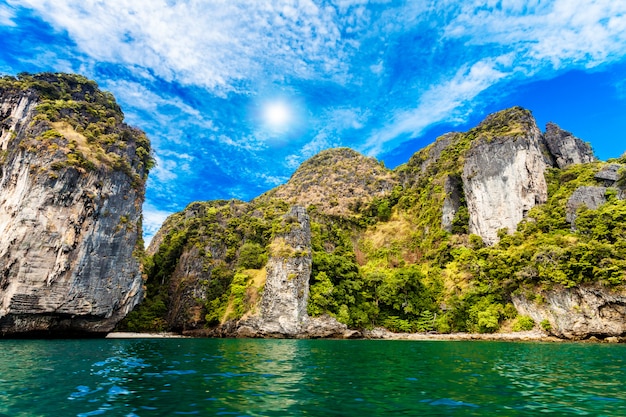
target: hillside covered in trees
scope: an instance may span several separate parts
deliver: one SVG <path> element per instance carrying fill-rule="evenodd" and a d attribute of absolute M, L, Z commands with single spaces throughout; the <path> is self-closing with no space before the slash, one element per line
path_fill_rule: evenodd
<path fill-rule="evenodd" d="M 470 131 L 445 134 L 394 170 L 347 148 L 325 150 L 301 165 L 288 182 L 248 202 L 232 200 L 191 203 L 186 209 L 169 217 L 148 248 L 144 264 L 148 297 L 123 323 L 124 329 L 188 331 L 229 325 L 258 313 L 258 302 L 262 299 L 268 258 L 282 255 L 275 238 L 286 230 L 283 216 L 295 205 L 304 207 L 310 218 L 312 267 L 309 282 L 308 315 L 314 316 L 330 315 L 354 330 L 381 326 L 397 332 L 495 332 L 502 328 L 517 330 L 539 327 L 556 335 L 575 338 L 626 333 L 626 328 L 616 323 L 625 317 L 623 292 L 626 275 L 626 156 L 606 162 L 597 161 L 589 145 L 551 123 L 542 133 L 529 111 L 516 107 L 490 115 Z M 596 303 L 584 297 L 592 288 Z"/>

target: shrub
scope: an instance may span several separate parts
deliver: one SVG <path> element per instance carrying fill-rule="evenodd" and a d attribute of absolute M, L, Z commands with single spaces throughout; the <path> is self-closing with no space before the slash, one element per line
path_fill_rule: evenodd
<path fill-rule="evenodd" d="M 245 269 L 259 269 L 263 267 L 267 261 L 267 255 L 264 249 L 260 244 L 248 242 L 244 244 L 240 249 L 238 262 L 238 266 Z"/>
<path fill-rule="evenodd" d="M 517 317 L 515 322 L 513 325 L 512 330 L 516 332 L 532 330 L 534 328 L 535 324 L 534 320 L 530 317 L 528 316 L 522 315 Z"/>

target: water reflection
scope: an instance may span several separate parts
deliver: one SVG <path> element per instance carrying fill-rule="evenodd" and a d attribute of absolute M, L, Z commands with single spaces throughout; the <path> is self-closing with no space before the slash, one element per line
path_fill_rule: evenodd
<path fill-rule="evenodd" d="M 626 415 L 626 396 L 621 389 L 626 367 L 623 346 L 500 343 L 356 341 L 156 339 L 152 340 L 50 341 L 0 341 L 0 416 L 148 416 L 193 415 L 281 416 L 290 415 L 358 416 L 369 415 L 474 416 L 525 416 L 547 411 L 557 415 Z"/>
<path fill-rule="evenodd" d="M 555 413 L 577 415 L 626 415 L 626 395 L 623 391 L 623 383 L 625 363 L 623 355 L 626 351 L 621 347 L 610 347 L 598 345 L 566 344 L 561 345 L 545 344 L 522 344 L 513 349 L 505 356 L 495 363 L 494 369 L 509 381 L 510 389 L 514 392 L 516 400 L 512 407 L 517 410 L 539 413 Z"/>

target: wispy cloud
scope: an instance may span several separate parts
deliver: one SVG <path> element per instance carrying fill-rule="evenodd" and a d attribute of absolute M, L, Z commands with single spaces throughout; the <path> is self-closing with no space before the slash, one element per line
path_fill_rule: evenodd
<path fill-rule="evenodd" d="M 5 26 L 9 26 L 13 27 L 17 25 L 16 24 L 13 20 L 15 16 L 15 10 L 5 5 L 0 5 L 0 25 Z"/>
<path fill-rule="evenodd" d="M 396 140 L 402 140 L 404 135 L 408 134 L 415 136 L 420 135 L 426 129 L 436 123 L 444 121 L 463 121 L 468 111 L 467 104 L 487 88 L 500 81 L 506 74 L 497 69 L 497 62 L 488 59 L 478 62 L 468 68 L 461 68 L 454 77 L 446 82 L 431 88 L 420 97 L 417 107 L 413 109 L 397 111 L 392 122 L 377 130 L 361 148 L 366 154 L 375 156 L 385 150 L 385 145 Z"/>
<path fill-rule="evenodd" d="M 462 11 L 446 29 L 447 36 L 458 38 L 464 38 L 469 45 L 500 45 L 515 51 L 518 64 L 534 67 L 549 64 L 556 69 L 573 64 L 590 67 L 602 64 L 615 59 L 621 59 L 626 49 L 626 3 L 612 0 L 559 0 L 552 2 L 506 2 L 498 7 L 484 7 L 484 2 L 463 3 Z"/>
<path fill-rule="evenodd" d="M 168 216 L 172 214 L 172 212 L 170 212 L 156 208 L 151 203 L 145 203 L 143 207 L 143 221 L 144 239 L 146 246 L 148 245 L 162 224 Z"/>
<path fill-rule="evenodd" d="M 558 0 L 553 2 L 525 1 L 493 2 L 474 1 L 461 3 L 460 7 L 450 6 L 456 2 L 447 2 L 447 11 L 452 17 L 445 27 L 440 42 L 444 45 L 453 42 L 461 42 L 466 51 L 460 55 L 466 59 L 457 62 L 459 69 L 450 78 L 432 85 L 416 97 L 417 106 L 409 111 L 405 107 L 395 111 L 391 121 L 373 133 L 362 148 L 368 154 L 377 155 L 402 140 L 419 135 L 432 125 L 442 122 L 463 122 L 471 112 L 471 107 L 481 107 L 475 100 L 480 93 L 495 85 L 526 77 L 531 77 L 564 69 L 591 68 L 622 59 L 626 52 L 626 3 L 609 0 L 586 1 L 578 0 Z M 444 71 L 451 69 L 443 67 Z"/>
<path fill-rule="evenodd" d="M 31 7 L 37 11 L 58 30 L 66 31 L 82 51 L 96 60 L 148 68 L 162 79 L 197 85 L 217 91 L 227 92 L 237 90 L 251 80 L 261 80 L 288 75 L 282 71 L 274 72 L 274 68 L 289 69 L 290 76 L 313 78 L 321 76 L 344 77 L 348 71 L 343 59 L 348 50 L 355 47 L 354 43 L 342 40 L 341 32 L 351 23 L 353 27 L 364 22 L 347 22 L 340 28 L 335 8 L 318 5 L 313 0 L 259 2 L 255 1 L 235 0 L 226 2 L 217 0 L 209 1 L 192 0 L 183 2 L 171 2 L 163 0 L 139 0 L 131 2 L 120 0 L 101 2 L 93 0 L 10 0 L 12 4 Z"/>

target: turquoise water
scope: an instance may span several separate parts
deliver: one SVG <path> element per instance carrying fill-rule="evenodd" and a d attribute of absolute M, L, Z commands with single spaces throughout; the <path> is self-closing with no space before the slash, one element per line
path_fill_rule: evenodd
<path fill-rule="evenodd" d="M 0 340 L 0 416 L 167 416 L 188 415 L 211 416 L 374 416 L 378 415 L 435 416 L 528 416 L 548 413 L 555 415 L 626 416 L 626 345 L 475 342 L 342 341 L 306 340 L 140 339 L 128 340 Z"/>

